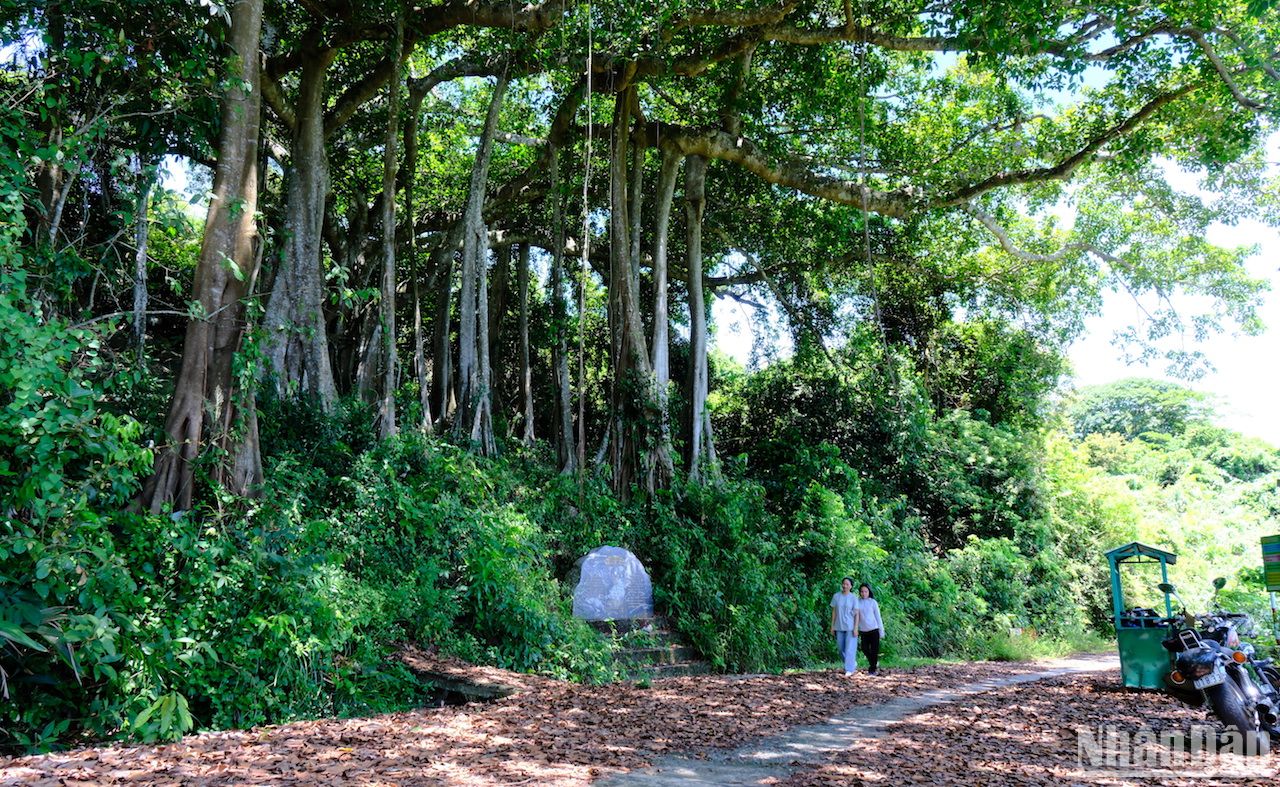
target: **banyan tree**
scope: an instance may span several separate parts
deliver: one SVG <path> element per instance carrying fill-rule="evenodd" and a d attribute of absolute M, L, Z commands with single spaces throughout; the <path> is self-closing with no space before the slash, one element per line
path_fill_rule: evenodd
<path fill-rule="evenodd" d="M 196 303 L 154 476 L 142 504 L 189 506 L 195 457 L 217 446 L 218 481 L 236 494 L 251 494 L 258 479 L 254 396 L 302 396 L 327 409 L 346 396 L 376 408 L 384 437 L 407 428 L 437 432 L 491 453 L 516 442 L 548 441 L 565 471 L 604 472 L 622 494 L 716 474 L 709 316 L 717 297 L 768 306 L 780 314 L 797 345 L 826 350 L 840 341 L 839 324 L 822 298 L 836 284 L 861 292 L 860 313 L 874 320 L 884 279 L 909 264 L 970 309 L 994 308 L 1048 322 L 1110 287 L 1161 298 L 1176 289 L 1230 300 L 1242 280 L 1242 255 L 1206 243 L 1203 228 L 1226 211 L 1171 189 L 1166 175 L 1180 167 L 1197 172 L 1244 216 L 1262 184 L 1263 148 L 1276 113 L 1276 15 L 1265 2 L 944 3 L 816 1 L 515 3 L 456 0 L 429 3 L 235 0 L 222 18 L 189 17 L 215 41 L 221 121 L 206 124 L 213 188 L 191 300 Z M 46 206 L 30 215 L 47 236 L 65 176 L 50 164 L 37 175 Z M 232 357 L 252 330 L 258 359 L 250 373 L 233 373 Z M 181 48 L 182 30 L 158 32 L 152 46 Z M 192 145 L 158 151 L 199 162 Z M 1167 332 L 1170 313 L 1156 311 L 1151 322 Z M 1247 322 L 1243 306 L 1218 316 Z"/>

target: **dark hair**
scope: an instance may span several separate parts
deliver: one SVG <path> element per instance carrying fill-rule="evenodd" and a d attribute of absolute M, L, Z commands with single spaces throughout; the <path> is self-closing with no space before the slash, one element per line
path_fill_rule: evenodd
<path fill-rule="evenodd" d="M 866 583 L 862 583 L 859 587 L 859 592 L 862 588 L 866 588 L 868 591 L 868 598 L 875 598 L 874 593 L 871 587 Z"/>
<path fill-rule="evenodd" d="M 850 582 L 851 589 L 854 584 L 854 579 L 849 576 L 844 576 L 841 581 L 841 586 L 846 581 Z"/>

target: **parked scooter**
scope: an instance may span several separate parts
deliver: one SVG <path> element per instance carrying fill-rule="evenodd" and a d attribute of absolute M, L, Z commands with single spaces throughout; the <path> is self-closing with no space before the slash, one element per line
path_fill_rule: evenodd
<path fill-rule="evenodd" d="M 1169 634 L 1161 643 L 1173 656 L 1173 667 L 1166 681 L 1173 695 L 1193 706 L 1199 707 L 1207 700 L 1217 717 L 1226 725 L 1257 739 L 1260 754 L 1268 752 L 1272 735 L 1280 737 L 1280 675 L 1271 659 L 1259 659 L 1252 644 L 1241 641 L 1241 634 L 1250 635 L 1253 624 L 1247 614 L 1223 611 L 1217 603 L 1217 594 L 1226 584 L 1225 578 L 1214 579 L 1214 611 L 1196 616 L 1186 611 L 1186 605 L 1171 584 L 1161 583 L 1158 589 L 1177 598 L 1183 609 L 1182 615 L 1162 619 L 1169 627 Z"/>

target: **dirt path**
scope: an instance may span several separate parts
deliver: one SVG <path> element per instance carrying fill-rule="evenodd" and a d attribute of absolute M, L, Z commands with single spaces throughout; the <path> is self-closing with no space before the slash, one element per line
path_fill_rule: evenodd
<path fill-rule="evenodd" d="M 1061 676 L 1115 669 L 1118 663 L 1113 656 L 1065 659 L 1041 663 L 1039 671 L 1000 675 L 955 686 L 931 689 L 918 694 L 893 699 L 881 704 L 856 707 L 821 724 L 796 727 L 785 732 L 708 758 L 677 756 L 664 758 L 651 768 L 631 772 L 603 780 L 601 784 L 610 787 L 674 787 L 680 785 L 751 785 L 776 784 L 804 766 L 820 766 L 827 758 L 886 735 L 893 724 L 937 705 L 957 702 L 966 698 L 1005 687 Z M 852 680 L 873 684 L 876 679 L 865 674 Z M 892 783 L 898 783 L 894 767 L 883 769 L 895 774 Z"/>
<path fill-rule="evenodd" d="M 634 685 L 585 686 L 542 679 L 527 681 L 522 692 L 497 701 L 355 719 L 328 719 L 247 730 L 201 733 L 168 745 L 91 747 L 49 755 L 0 760 L 0 785 L 157 784 L 212 785 L 499 785 L 583 785 L 616 778 L 648 779 L 674 767 L 670 755 L 679 753 L 687 764 L 739 762 L 754 770 L 716 775 L 718 785 L 749 777 L 802 779 L 794 784 L 858 783 L 872 778 L 829 780 L 828 766 L 840 774 L 847 765 L 836 761 L 855 740 L 873 741 L 890 721 L 957 699 L 1045 676 L 1046 672 L 1107 668 L 1107 660 L 1092 659 L 1072 664 L 956 664 L 895 671 L 881 677 L 848 679 L 836 672 L 748 676 L 702 676 L 655 681 L 649 689 Z M 833 718 L 848 726 L 834 730 L 828 723 Z"/>
<path fill-rule="evenodd" d="M 934 706 L 889 726 L 889 734 L 859 741 L 802 765 L 774 783 L 780 787 L 848 787 L 852 785 L 928 785 L 940 787 L 1022 787 L 1162 785 L 1166 787 L 1207 787 L 1214 785 L 1272 787 L 1280 783 L 1280 755 L 1249 756 L 1211 751 L 1231 738 L 1219 735 L 1219 724 L 1204 710 L 1192 709 L 1161 693 L 1127 691 L 1121 687 L 1117 669 L 1104 672 L 1066 675 L 1030 683 L 1020 682 L 945 705 Z"/>

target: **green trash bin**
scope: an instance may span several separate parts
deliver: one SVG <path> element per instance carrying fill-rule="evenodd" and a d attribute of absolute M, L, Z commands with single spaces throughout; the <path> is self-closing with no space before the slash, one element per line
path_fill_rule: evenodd
<path fill-rule="evenodd" d="M 1141 564 L 1160 564 L 1161 582 L 1168 582 L 1167 566 L 1176 563 L 1176 554 L 1137 542 L 1132 542 L 1106 552 L 1111 572 L 1114 621 L 1121 666 L 1123 686 L 1144 689 L 1165 689 L 1164 679 L 1171 669 L 1170 653 L 1160 644 L 1168 632 L 1168 626 L 1160 622 L 1160 616 L 1156 610 L 1126 607 L 1120 573 L 1123 567 Z M 1164 617 L 1172 617 L 1172 603 L 1169 595 L 1165 594 Z"/>

